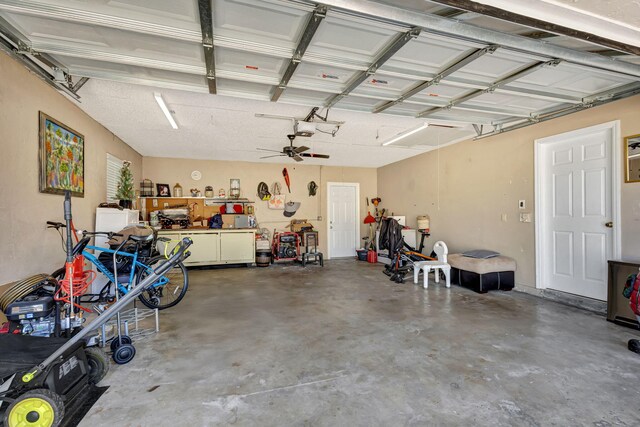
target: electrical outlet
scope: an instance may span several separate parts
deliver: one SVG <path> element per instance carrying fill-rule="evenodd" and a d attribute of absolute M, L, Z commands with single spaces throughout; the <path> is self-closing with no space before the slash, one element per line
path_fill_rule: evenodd
<path fill-rule="evenodd" d="M 518 205 L 519 209 L 525 209 L 525 200 L 519 200 Z"/>
<path fill-rule="evenodd" d="M 507 215 L 506 213 L 502 213 L 501 216 L 502 223 L 503 222 L 507 222 Z"/>
<path fill-rule="evenodd" d="M 322 216 L 317 216 L 317 221 L 322 221 Z"/>

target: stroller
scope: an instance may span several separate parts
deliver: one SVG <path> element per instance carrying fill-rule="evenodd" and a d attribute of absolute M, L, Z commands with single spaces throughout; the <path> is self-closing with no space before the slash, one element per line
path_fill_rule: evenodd
<path fill-rule="evenodd" d="M 407 274 L 413 272 L 415 262 L 429 260 L 436 260 L 431 256 L 426 256 L 409 245 L 405 242 L 402 233 L 403 227 L 394 218 L 383 218 L 381 222 L 379 244 L 381 249 L 388 249 L 391 262 L 385 266 L 383 273 L 391 278 L 389 280 L 399 283 L 404 283 L 404 279 Z M 422 240 L 420 249 L 422 249 L 423 243 Z"/>

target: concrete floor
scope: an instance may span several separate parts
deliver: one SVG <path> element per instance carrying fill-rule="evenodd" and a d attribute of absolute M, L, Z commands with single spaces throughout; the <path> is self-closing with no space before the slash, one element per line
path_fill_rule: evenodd
<path fill-rule="evenodd" d="M 493 292 L 483 296 L 455 286 L 449 289 L 433 284 L 427 291 L 410 283 L 398 285 L 387 280 L 378 265 L 348 260 L 327 262 L 324 267 L 277 266 L 265 269 L 192 270 L 190 290 L 181 305 L 161 313 L 161 334 L 137 344 L 138 356 L 127 366 L 114 366 L 104 383 L 111 386 L 86 417 L 80 426 L 212 426 L 217 425 L 276 426 L 305 425 L 338 426 L 466 425 L 519 426 L 640 425 L 640 356 L 626 350 L 626 341 L 640 333 L 610 323 L 598 315 L 517 292 Z"/>

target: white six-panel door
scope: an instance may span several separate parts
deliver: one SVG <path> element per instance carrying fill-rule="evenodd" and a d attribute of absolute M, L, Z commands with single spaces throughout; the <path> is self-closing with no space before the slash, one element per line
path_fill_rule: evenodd
<path fill-rule="evenodd" d="M 359 238 L 358 203 L 358 186 L 354 184 L 344 183 L 329 183 L 328 216 L 329 236 L 328 240 L 330 258 L 343 257 L 354 257 Z"/>
<path fill-rule="evenodd" d="M 583 130 L 550 138 L 539 145 L 538 158 L 538 196 L 541 227 L 538 236 L 541 280 L 545 287 L 600 300 L 606 300 L 607 290 L 607 260 L 612 258 L 614 246 L 613 221 L 612 161 L 613 157 L 613 128 L 597 127 L 587 132 Z"/>

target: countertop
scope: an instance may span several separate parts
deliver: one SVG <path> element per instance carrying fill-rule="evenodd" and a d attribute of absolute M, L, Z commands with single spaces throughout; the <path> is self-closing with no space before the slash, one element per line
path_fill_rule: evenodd
<path fill-rule="evenodd" d="M 161 234 L 165 233 L 186 232 L 184 233 L 198 232 L 202 233 L 209 232 L 222 232 L 226 233 L 239 232 L 255 232 L 258 230 L 255 228 L 242 228 L 234 229 L 236 228 L 218 229 L 212 229 L 205 227 L 192 227 L 184 229 L 162 229 L 157 232 Z"/>

